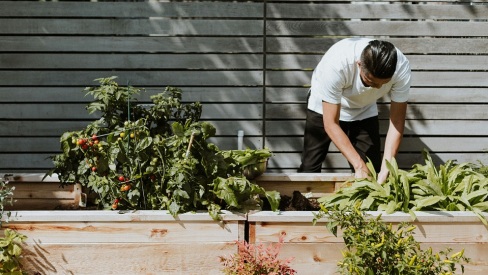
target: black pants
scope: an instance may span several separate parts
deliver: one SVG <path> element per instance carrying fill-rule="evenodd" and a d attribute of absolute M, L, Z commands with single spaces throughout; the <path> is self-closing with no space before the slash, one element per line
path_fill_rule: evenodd
<path fill-rule="evenodd" d="M 321 172 L 321 168 L 328 152 L 331 141 L 324 128 L 322 115 L 307 109 L 307 114 L 304 137 L 304 148 L 302 154 L 302 162 L 298 172 L 305 172 L 314 173 Z M 370 159 L 377 172 L 381 169 L 381 157 L 378 115 L 364 120 L 348 122 L 344 121 L 340 121 L 340 126 L 346 134 L 354 147 L 363 160 L 366 162 Z M 354 172 L 352 165 L 349 164 L 352 171 Z"/>

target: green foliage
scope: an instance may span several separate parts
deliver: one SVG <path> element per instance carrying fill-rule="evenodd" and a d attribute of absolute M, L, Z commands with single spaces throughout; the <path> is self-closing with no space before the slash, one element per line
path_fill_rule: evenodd
<path fill-rule="evenodd" d="M 421 249 L 419 243 L 415 241 L 413 234 L 416 227 L 404 221 L 394 228 L 392 224 L 387 224 L 381 220 L 381 214 L 375 218 L 368 217 L 366 213 L 360 209 L 360 204 L 358 203 L 353 207 L 328 211 L 324 208 L 315 215 L 314 222 L 323 217 L 328 216 L 327 228 L 337 237 L 338 228 L 342 230 L 342 235 L 347 248 L 343 253 L 343 260 L 338 263 L 339 273 L 345 275 L 355 274 L 360 275 L 425 275 L 454 274 L 459 266 L 464 274 L 464 264 L 469 262 L 469 258 L 464 256 L 464 250 L 451 254 L 452 249 L 450 248 L 434 253 L 430 247 L 426 250 Z"/>
<path fill-rule="evenodd" d="M 15 231 L 7 228 L 4 232 L 4 237 L 0 239 L 0 274 L 20 275 L 25 274 L 21 269 L 21 266 L 19 261 L 22 251 L 21 245 L 23 241 L 28 237 Z"/>
<path fill-rule="evenodd" d="M 281 235 L 278 244 L 275 245 L 271 244 L 266 247 L 262 244 L 257 245 L 248 243 L 244 241 L 240 241 L 236 242 L 238 246 L 238 252 L 227 257 L 219 257 L 223 267 L 222 271 L 227 275 L 260 275 L 264 274 L 287 275 L 293 275 L 297 272 L 288 266 L 293 259 L 292 258 L 283 260 L 277 258 L 280 251 L 284 236 Z"/>
<path fill-rule="evenodd" d="M 11 214 L 9 211 L 5 212 L 5 206 L 8 202 L 11 206 L 12 204 L 13 196 L 13 192 L 15 189 L 15 187 L 12 187 L 8 186 L 8 181 L 7 179 L 9 175 L 6 175 L 2 178 L 0 178 L 0 218 L 2 218 L 5 216 L 7 221 Z M 0 227 L 2 224 L 2 219 L 0 219 Z"/>
<path fill-rule="evenodd" d="M 89 124 L 85 129 L 64 133 L 60 138 L 62 153 L 52 157 L 54 168 L 45 175 L 57 174 L 63 186 L 77 182 L 88 187 L 98 195 L 97 203 L 103 209 L 166 209 L 173 215 L 189 211 L 208 210 L 211 216 L 217 219 L 220 209 L 238 210 L 259 209 L 262 205 L 261 197 L 267 197 L 273 209 L 277 209 L 279 205 L 279 195 L 274 192 L 267 192 L 242 176 L 243 166 L 231 151 L 221 151 L 216 145 L 206 141 L 217 133 L 215 127 L 209 123 L 199 121 L 203 107 L 199 103 L 183 104 L 181 100 L 181 90 L 169 86 L 164 92 L 151 97 L 152 104 L 148 105 L 137 104 L 135 96 L 143 91 L 132 87 L 121 87 L 114 81 L 115 77 L 96 79 L 100 83 L 99 87 L 85 89 L 86 94 L 94 97 L 95 101 L 89 104 L 87 108 L 89 112 L 101 112 L 100 119 Z"/>
<path fill-rule="evenodd" d="M 320 203 L 327 208 L 337 207 L 343 209 L 352 203 L 359 202 L 362 210 L 380 210 L 389 213 L 396 211 L 401 211 L 409 213 L 415 218 L 414 211 L 471 211 L 477 215 L 483 223 L 488 224 L 482 212 L 488 211 L 488 178 L 477 171 L 473 164 L 467 163 L 456 164 L 451 160 L 436 168 L 428 152 L 424 150 L 425 165 L 415 164 L 411 170 L 407 171 L 399 169 L 394 159 L 388 164 L 389 176 L 385 183 L 379 185 L 374 174 L 371 179 L 357 179 L 350 186 L 341 189 L 331 196 L 319 199 Z"/>
<path fill-rule="evenodd" d="M 19 261 L 22 251 L 21 244 L 27 237 L 10 229 L 4 229 L 4 237 L 0 237 L 0 274 L 22 275 L 21 265 Z M 16 187 L 9 187 L 7 179 L 9 175 L 5 175 L 4 178 L 0 178 L 0 218 L 6 217 L 7 223 L 11 214 L 9 210 L 6 212 L 4 208 L 6 203 L 12 204 L 13 192 Z M 0 227 L 1 225 L 1 219 L 0 221 Z"/>

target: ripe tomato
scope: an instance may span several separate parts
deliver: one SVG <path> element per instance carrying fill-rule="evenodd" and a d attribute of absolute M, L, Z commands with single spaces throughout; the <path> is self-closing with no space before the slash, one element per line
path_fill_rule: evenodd
<path fill-rule="evenodd" d="M 78 139 L 77 144 L 80 145 L 84 145 L 86 142 L 86 140 L 84 139 Z"/>
<path fill-rule="evenodd" d="M 94 166 L 90 169 L 94 172 L 98 171 L 97 170 L 97 167 Z"/>
<path fill-rule="evenodd" d="M 122 185 L 120 190 L 123 192 L 127 191 L 131 189 L 131 185 L 129 184 L 126 184 Z"/>
<path fill-rule="evenodd" d="M 126 180 L 125 179 L 123 175 L 122 175 L 120 176 L 119 176 L 118 180 L 122 182 Z"/>
<path fill-rule="evenodd" d="M 98 140 L 98 136 L 94 134 L 93 134 L 91 138 L 94 142 L 95 141 Z"/>

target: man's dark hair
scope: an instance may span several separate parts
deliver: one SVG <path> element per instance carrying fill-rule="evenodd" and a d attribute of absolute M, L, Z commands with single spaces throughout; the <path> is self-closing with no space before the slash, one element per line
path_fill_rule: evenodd
<path fill-rule="evenodd" d="M 385 41 L 371 40 L 361 54 L 361 64 L 362 68 L 373 75 L 374 77 L 382 79 L 387 79 L 392 77 L 395 71 L 397 62 L 397 52 L 395 46 L 389 42 Z"/>

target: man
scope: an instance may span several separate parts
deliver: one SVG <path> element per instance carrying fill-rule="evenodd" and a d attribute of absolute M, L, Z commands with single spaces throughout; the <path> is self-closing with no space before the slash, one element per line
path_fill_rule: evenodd
<path fill-rule="evenodd" d="M 357 178 L 369 177 L 369 171 L 366 166 L 366 162 L 370 159 L 378 173 L 378 182 L 384 182 L 388 175 L 385 159 L 389 161 L 396 156 L 403 135 L 408 97 L 409 96 L 411 72 L 408 59 L 389 42 L 360 38 L 348 38 L 340 41 L 333 45 L 325 54 L 314 71 L 311 82 L 304 138 L 304 149 L 302 155 L 302 163 L 298 172 L 320 172 L 331 142 L 332 141 L 345 157 L 349 163 Z M 383 157 L 381 155 L 381 148 L 379 130 L 378 113 L 376 101 L 388 93 L 391 99 L 389 127 L 386 138 Z"/>

